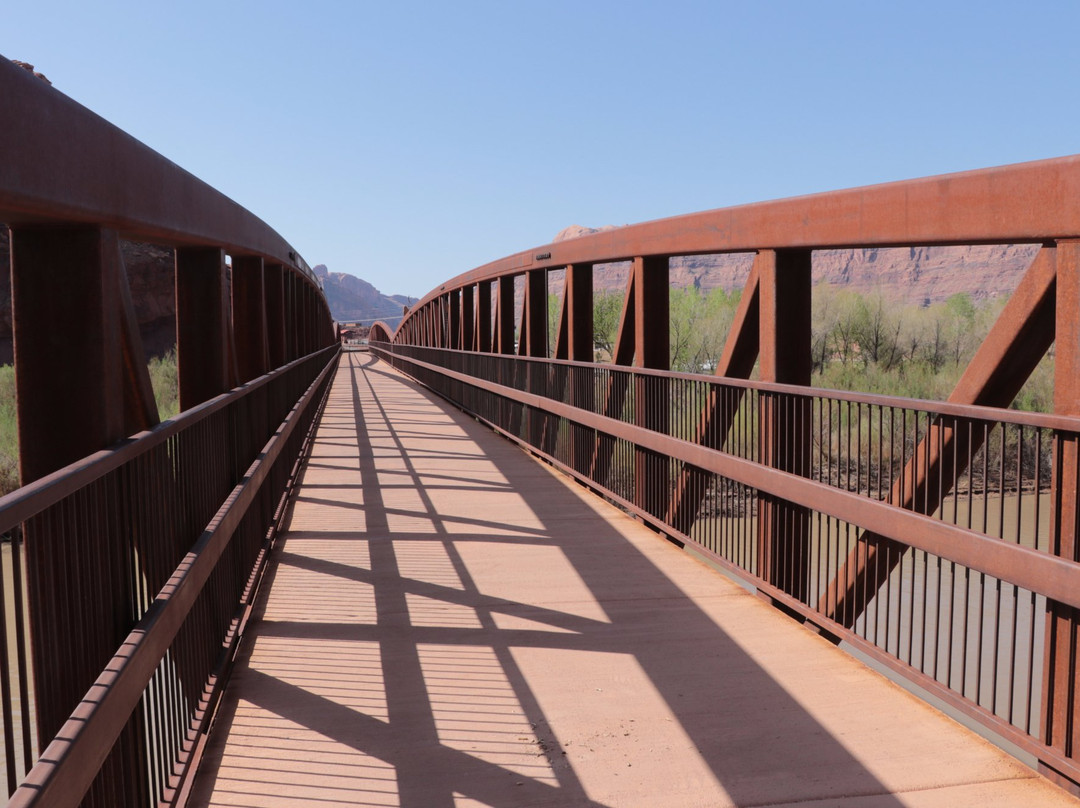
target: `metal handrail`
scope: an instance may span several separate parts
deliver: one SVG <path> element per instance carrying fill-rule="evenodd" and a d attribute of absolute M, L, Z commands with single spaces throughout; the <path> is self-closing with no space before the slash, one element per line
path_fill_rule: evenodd
<path fill-rule="evenodd" d="M 541 357 L 526 357 L 495 354 L 478 354 L 466 350 L 425 346 L 425 350 L 437 351 L 448 356 L 490 356 L 512 360 L 526 365 L 585 368 L 598 370 L 631 372 L 635 375 L 661 379 L 696 381 L 722 384 L 729 387 L 765 392 L 804 396 L 809 395 L 826 397 L 838 401 L 915 410 L 936 415 L 948 415 L 966 419 L 1008 423 L 1069 433 L 1080 433 L 1080 416 L 1065 415 L 977 405 L 972 405 L 817 387 L 809 388 L 803 386 L 724 376 L 615 365 L 601 362 L 584 362 Z M 401 348 L 412 347 L 407 345 L 395 346 Z"/>
<path fill-rule="evenodd" d="M 109 448 L 104 449 L 17 489 L 0 498 L 0 535 L 7 533 L 15 527 L 111 472 L 139 457 L 210 416 L 271 383 L 313 357 L 307 355 L 202 404 L 184 411 L 146 431 L 132 436 Z M 334 346 L 317 352 L 330 356 L 338 347 Z"/>

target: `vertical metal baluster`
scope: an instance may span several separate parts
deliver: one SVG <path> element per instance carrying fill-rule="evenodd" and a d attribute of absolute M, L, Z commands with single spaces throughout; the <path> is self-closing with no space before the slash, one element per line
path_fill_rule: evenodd
<path fill-rule="evenodd" d="M 26 629 L 26 612 L 25 603 L 26 593 L 22 555 L 25 551 L 25 540 L 26 522 L 18 526 L 11 539 L 12 566 L 16 645 L 20 701 L 23 766 L 20 773 L 24 774 L 31 768 L 34 758 L 32 738 L 34 734 L 32 723 L 33 719 L 30 697 L 30 683 L 32 676 L 30 669 L 30 651 Z"/>
<path fill-rule="evenodd" d="M 13 709 L 14 696 L 12 691 L 11 670 L 9 651 L 8 617 L 6 601 L 8 593 L 7 572 L 11 565 L 4 563 L 2 553 L 0 553 L 0 696 L 3 702 L 2 716 L 4 735 L 4 746 L 8 794 L 14 791 L 18 780 L 17 775 L 15 757 Z"/>

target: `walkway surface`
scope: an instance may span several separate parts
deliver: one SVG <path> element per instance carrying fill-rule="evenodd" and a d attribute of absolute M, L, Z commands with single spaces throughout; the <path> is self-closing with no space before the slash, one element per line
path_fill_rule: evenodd
<path fill-rule="evenodd" d="M 1024 766 L 933 710 L 687 554 L 365 354 L 345 353 L 260 608 L 223 703 L 190 804 L 204 806 L 605 806 L 1080 806 Z"/>

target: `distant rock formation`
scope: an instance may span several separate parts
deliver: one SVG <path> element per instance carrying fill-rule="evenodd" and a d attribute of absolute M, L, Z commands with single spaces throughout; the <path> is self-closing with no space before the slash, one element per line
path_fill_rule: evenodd
<path fill-rule="evenodd" d="M 34 65 L 22 61 L 11 59 L 12 63 L 26 70 L 31 73 L 40 80 L 51 86 L 52 82 L 45 76 L 41 73 L 36 71 Z"/>
<path fill-rule="evenodd" d="M 385 295 L 368 282 L 347 273 L 329 272 L 325 265 L 320 264 L 313 268 L 314 273 L 322 280 L 324 291 L 332 316 L 339 322 L 363 322 L 369 325 L 376 320 L 382 320 L 393 328 L 401 320 L 404 307 L 417 302 L 417 298 L 399 295 Z"/>
<path fill-rule="evenodd" d="M 552 243 L 556 243 L 567 240 L 595 233 L 616 229 L 616 225 L 606 225 L 596 228 L 577 225 L 570 225 L 562 230 L 553 238 Z"/>
<path fill-rule="evenodd" d="M 930 247 L 875 248 L 815 251 L 812 258 L 813 282 L 853 289 L 864 294 L 875 292 L 897 302 L 927 305 L 943 301 L 956 293 L 968 293 L 975 302 L 1010 294 L 1038 251 L 1037 244 Z M 719 287 L 729 291 L 742 288 L 750 271 L 752 255 L 740 254 L 686 256 L 673 258 L 670 263 L 670 285 L 677 288 L 692 287 L 707 291 Z M 630 266 L 624 262 L 605 266 L 593 276 L 596 289 L 611 292 L 624 290 Z M 573 225 L 556 234 L 553 243 L 612 229 L 611 225 L 595 228 Z"/>
<path fill-rule="evenodd" d="M 151 244 L 122 241 L 121 247 L 136 315 L 147 354 L 151 356 L 165 353 L 175 345 L 175 275 L 173 250 Z M 366 281 L 345 273 L 330 273 L 324 264 L 314 267 L 315 274 L 321 279 L 332 316 L 339 322 L 364 322 L 369 325 L 376 320 L 383 320 L 393 328 L 401 320 L 403 308 L 417 302 L 417 298 L 400 295 L 384 295 Z M 0 350 L 0 364 L 13 361 L 9 258 L 9 230 L 0 223 Z"/>

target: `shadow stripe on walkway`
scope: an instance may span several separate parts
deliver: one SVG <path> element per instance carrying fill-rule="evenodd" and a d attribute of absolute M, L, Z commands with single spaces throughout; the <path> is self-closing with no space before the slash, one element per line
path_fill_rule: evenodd
<path fill-rule="evenodd" d="M 217 719 L 190 804 L 224 806 L 677 806 L 835 805 L 839 806 L 1080 805 L 1024 766 L 935 711 L 641 525 L 364 353 L 344 355 L 249 635 Z"/>

